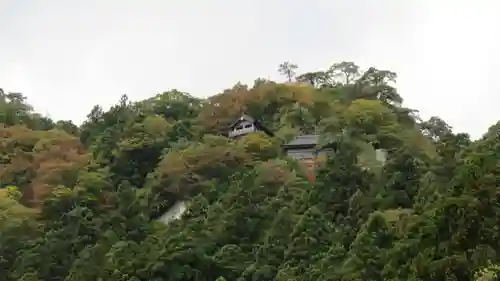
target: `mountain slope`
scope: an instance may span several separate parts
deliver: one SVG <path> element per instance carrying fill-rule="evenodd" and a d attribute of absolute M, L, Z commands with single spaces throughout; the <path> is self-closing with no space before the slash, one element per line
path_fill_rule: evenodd
<path fill-rule="evenodd" d="M 396 74 L 372 68 L 362 72 L 350 62 L 334 64 L 327 72 L 306 72 L 296 77 L 295 82 L 281 83 L 258 79 L 252 87 L 240 83 L 208 99 L 198 99 L 186 93 L 172 90 L 143 101 L 131 102 L 125 96 L 106 112 L 97 105 L 79 128 L 66 121 L 55 122 L 34 113 L 21 96 L 1 92 L 1 154 L 0 179 L 20 201 L 4 197 L 10 204 L 0 204 L 0 280 L 55 280 L 76 281 L 99 280 L 241 280 L 495 280 L 500 256 L 498 174 L 500 147 L 495 125 L 482 139 L 472 142 L 466 134 L 455 134 L 445 122 L 437 117 L 421 122 L 413 110 L 403 107 L 401 98 L 393 84 Z M 279 145 L 294 136 L 308 133 L 320 134 L 322 141 L 335 146 L 318 164 L 315 183 L 310 182 L 296 161 L 285 156 Z M 276 134 L 273 138 L 257 132 L 234 141 L 223 136 L 228 125 L 243 113 L 257 117 Z M 185 212 L 177 219 L 162 224 L 160 215 L 179 206 L 180 202 L 186 202 Z M 383 166 L 375 162 L 374 147 L 388 152 Z M 11 211 L 13 205 L 28 212 Z"/>

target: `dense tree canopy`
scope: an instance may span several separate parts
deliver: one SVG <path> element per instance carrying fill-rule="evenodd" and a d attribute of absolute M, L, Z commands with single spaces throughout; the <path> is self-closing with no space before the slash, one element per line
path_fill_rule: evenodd
<path fill-rule="evenodd" d="M 33 281 L 126 281 L 175 281 L 346 280 L 421 280 L 499 280 L 497 273 L 500 269 L 500 193 L 497 186 L 500 181 L 500 142 L 497 123 L 481 139 L 473 141 L 467 134 L 454 132 L 439 116 L 422 121 L 415 110 L 404 107 L 402 98 L 395 87 L 396 73 L 371 67 L 364 70 L 353 62 L 339 62 L 321 71 L 301 72 L 296 64 L 285 62 L 277 67 L 285 82 L 256 79 L 254 85 L 237 84 L 207 99 L 200 99 L 183 92 L 171 90 L 142 101 L 129 101 L 126 95 L 107 111 L 96 105 L 80 127 L 69 121 L 55 121 L 35 113 L 22 94 L 0 91 L 0 280 Z M 320 134 L 322 144 L 335 144 L 317 164 L 315 182 L 309 181 L 301 165 L 281 152 L 280 145 L 295 136 L 308 133 Z M 228 126 L 243 113 L 256 117 L 276 135 L 254 133 L 237 140 L 225 137 Z M 180 218 L 165 224 L 156 220 L 177 202 L 185 202 L 187 208 Z M 388 152 L 385 163 L 376 162 L 375 151 L 380 148 Z"/>

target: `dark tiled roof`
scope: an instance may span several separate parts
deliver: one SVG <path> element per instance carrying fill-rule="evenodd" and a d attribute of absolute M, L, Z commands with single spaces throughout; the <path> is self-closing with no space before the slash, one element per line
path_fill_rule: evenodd
<path fill-rule="evenodd" d="M 300 135 L 291 141 L 283 145 L 285 147 L 294 147 L 301 146 L 299 147 L 308 146 L 313 147 L 317 145 L 318 144 L 320 135 Z"/>

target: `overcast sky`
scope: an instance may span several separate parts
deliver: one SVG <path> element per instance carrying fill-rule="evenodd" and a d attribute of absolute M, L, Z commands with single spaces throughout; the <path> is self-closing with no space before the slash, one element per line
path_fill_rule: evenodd
<path fill-rule="evenodd" d="M 55 119 L 71 119 L 78 123 L 83 120 L 95 103 L 106 107 L 116 102 L 123 93 L 134 100 L 142 99 L 171 88 L 176 88 L 200 97 L 210 96 L 238 82 L 251 83 L 258 76 L 279 79 L 276 69 L 279 63 L 288 60 L 299 65 L 300 70 L 307 71 L 323 68 L 342 60 L 353 61 L 366 68 L 372 66 L 393 70 L 399 74 L 398 86 L 407 106 L 418 109 L 424 117 L 440 115 L 458 131 L 466 131 L 477 137 L 500 118 L 500 81 L 497 74 L 500 64 L 500 1 L 496 0 L 297 0 L 254 0 L 250 1 L 212 0 L 84 0 L 0 0 L 0 85 L 5 91 L 23 92 L 38 111 Z"/>

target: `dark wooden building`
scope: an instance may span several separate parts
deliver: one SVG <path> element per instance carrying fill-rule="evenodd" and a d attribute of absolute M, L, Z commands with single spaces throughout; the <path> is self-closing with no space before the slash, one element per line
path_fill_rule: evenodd
<path fill-rule="evenodd" d="M 316 167 L 318 162 L 318 158 L 325 156 L 326 152 L 329 148 L 326 147 L 322 148 L 318 147 L 320 135 L 300 135 L 291 141 L 281 146 L 282 147 L 287 156 L 295 159 L 299 162 L 306 172 L 309 178 L 313 183 L 315 179 Z"/>

